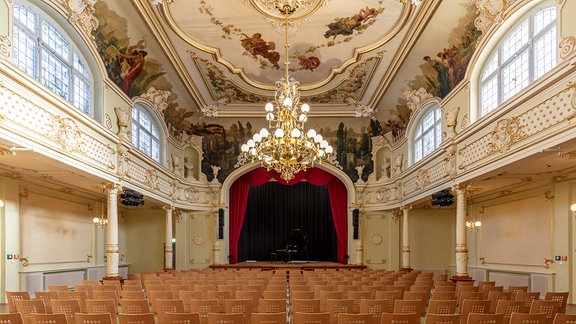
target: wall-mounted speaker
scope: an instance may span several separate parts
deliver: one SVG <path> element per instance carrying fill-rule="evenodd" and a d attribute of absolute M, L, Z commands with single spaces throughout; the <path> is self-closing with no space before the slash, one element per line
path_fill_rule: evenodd
<path fill-rule="evenodd" d="M 353 216 L 352 220 L 353 230 L 353 239 L 358 239 L 359 237 L 359 209 L 354 209 L 353 212 L 352 216 Z"/>
<path fill-rule="evenodd" d="M 221 207 L 218 211 L 218 239 L 224 239 L 224 209 L 222 208 Z"/>

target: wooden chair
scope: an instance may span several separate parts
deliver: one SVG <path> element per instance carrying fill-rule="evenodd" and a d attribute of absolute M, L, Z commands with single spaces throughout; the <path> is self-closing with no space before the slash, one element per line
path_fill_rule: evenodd
<path fill-rule="evenodd" d="M 434 291 L 435 292 L 453 292 L 455 296 L 455 286 L 451 285 L 442 285 L 440 286 L 435 286 Z"/>
<path fill-rule="evenodd" d="M 122 286 L 122 288 L 120 292 L 120 296 L 123 291 L 143 291 L 142 287 L 135 285 L 124 285 L 126 286 Z"/>
<path fill-rule="evenodd" d="M 120 281 L 118 280 L 103 280 L 102 283 L 103 286 L 107 286 L 112 287 L 116 290 L 118 296 L 119 296 L 121 291 L 122 285 Z M 106 289 L 105 287 L 104 289 Z"/>
<path fill-rule="evenodd" d="M 15 312 L 13 313 L 0 313 L 0 323 L 5 324 L 23 324 L 22 317 L 20 313 Z"/>
<path fill-rule="evenodd" d="M 46 311 L 46 313 L 50 314 L 54 312 L 52 310 L 51 301 L 54 299 L 59 299 L 59 295 L 58 292 L 54 291 L 38 291 L 34 293 L 35 299 L 39 299 L 43 300 L 45 305 Z"/>
<path fill-rule="evenodd" d="M 159 324 L 164 324 L 164 318 L 166 313 L 184 313 L 184 304 L 182 300 L 176 299 L 156 299 L 156 312 Z"/>
<path fill-rule="evenodd" d="M 121 296 L 120 300 L 137 299 L 137 300 L 142 299 L 146 299 L 146 295 L 144 291 L 142 290 L 133 291 L 127 290 L 122 290 L 121 293 L 120 298 Z"/>
<path fill-rule="evenodd" d="M 130 314 L 127 313 L 122 313 L 118 314 L 119 324 L 155 324 L 155 318 L 153 313 Z"/>
<path fill-rule="evenodd" d="M 453 291 L 434 291 L 431 296 L 430 300 L 456 300 L 455 292 Z"/>
<path fill-rule="evenodd" d="M 10 314 L 11 313 L 16 313 L 17 311 L 15 301 L 18 300 L 31 300 L 30 295 L 28 291 L 6 291 L 7 302 Z"/>
<path fill-rule="evenodd" d="M 108 313 L 76 313 L 75 316 L 76 324 L 113 324 L 111 315 Z M 113 323 L 116 324 L 116 322 Z"/>
<path fill-rule="evenodd" d="M 511 316 L 510 320 L 510 324 L 544 324 L 548 323 L 547 316 L 546 314 L 542 313 L 512 313 Z"/>
<path fill-rule="evenodd" d="M 460 320 L 461 316 L 460 314 L 435 314 L 428 312 L 426 315 L 425 319 L 424 324 L 460 324 Z"/>
<path fill-rule="evenodd" d="M 393 314 L 394 313 L 416 313 L 421 315 L 425 315 L 424 314 L 426 310 L 426 305 L 424 301 L 420 300 L 396 300 L 394 304 Z"/>
<path fill-rule="evenodd" d="M 114 300 L 115 304 L 119 306 L 119 298 L 118 293 L 114 290 L 95 290 L 93 293 L 93 300 L 105 300 L 110 299 Z M 112 286 L 107 286 L 110 288 L 115 288 Z"/>
<path fill-rule="evenodd" d="M 70 291 L 69 287 L 66 285 L 49 285 L 48 287 L 48 291 L 58 291 L 56 292 L 65 291 Z"/>
<path fill-rule="evenodd" d="M 364 313 L 339 313 L 338 316 L 337 320 L 337 324 L 376 324 L 380 324 L 379 322 L 377 323 L 373 315 L 374 314 Z"/>
<path fill-rule="evenodd" d="M 147 293 L 149 302 L 150 302 L 151 308 L 152 313 L 157 313 L 157 309 L 156 302 L 159 299 L 174 299 L 173 297 L 173 293 L 170 291 L 162 290 L 164 291 L 151 291 Z"/>
<path fill-rule="evenodd" d="M 486 290 L 487 287 L 491 287 L 495 286 L 496 282 L 494 281 L 482 281 L 478 282 L 478 290 L 481 292 L 487 291 Z"/>
<path fill-rule="evenodd" d="M 491 301 L 487 300 L 464 300 L 462 304 L 459 307 L 459 311 L 461 315 L 461 324 L 465 324 L 467 320 L 470 313 L 489 313 Z"/>
<path fill-rule="evenodd" d="M 253 303 L 252 299 L 226 299 L 224 302 L 224 313 L 238 313 L 243 314 L 245 323 L 250 323 L 251 317 L 253 310 Z"/>
<path fill-rule="evenodd" d="M 487 299 L 484 294 L 483 292 L 463 291 L 462 291 L 459 296 L 458 301 L 457 299 L 458 305 L 462 305 L 463 300 L 483 300 Z"/>
<path fill-rule="evenodd" d="M 239 313 L 208 313 L 208 324 L 244 324 L 244 315 Z"/>
<path fill-rule="evenodd" d="M 58 291 L 59 299 L 70 299 L 77 300 L 79 304 L 81 313 L 82 312 L 86 312 L 86 300 L 88 299 L 88 295 L 87 292 L 79 291 Z"/>
<path fill-rule="evenodd" d="M 489 293 L 492 292 L 504 292 L 504 287 L 502 286 L 487 286 L 482 293 L 484 293 L 485 298 L 483 299 L 489 299 Z M 512 292 L 507 292 L 505 293 L 510 293 L 510 295 L 509 299 L 514 299 Z"/>
<path fill-rule="evenodd" d="M 190 300 L 193 299 L 202 299 L 203 295 L 201 291 L 193 291 L 189 290 L 187 291 L 180 291 L 180 299 L 183 300 L 184 304 L 184 312 L 189 314 L 190 310 Z"/>
<path fill-rule="evenodd" d="M 208 291 L 207 294 L 207 298 L 210 299 L 216 299 L 218 300 L 219 310 L 220 313 L 224 313 L 224 305 L 224 301 L 227 299 L 231 299 L 233 294 L 229 291 Z"/>
<path fill-rule="evenodd" d="M 251 324 L 286 324 L 287 322 L 287 317 L 285 312 L 271 312 L 263 313 L 257 312 L 259 313 L 252 313 L 251 318 Z"/>
<path fill-rule="evenodd" d="M 140 286 L 138 287 L 142 288 L 142 283 L 141 279 L 127 279 L 123 281 L 123 285 L 122 288 L 124 288 L 126 286 Z"/>
<path fill-rule="evenodd" d="M 352 299 L 354 302 L 354 313 L 359 313 L 360 303 L 361 299 L 373 299 L 374 297 L 374 291 L 364 290 L 360 290 L 356 291 L 348 291 L 347 295 L 347 299 Z"/>
<path fill-rule="evenodd" d="M 516 293 L 515 300 L 523 300 L 524 302 L 524 308 L 522 312 L 524 313 L 528 313 L 533 301 L 536 300 L 540 299 L 540 292 L 528 292 L 520 291 Z"/>
<path fill-rule="evenodd" d="M 295 312 L 304 313 L 320 313 L 320 300 L 318 299 L 293 299 L 291 302 L 291 307 L 292 313 L 297 313 Z"/>
<path fill-rule="evenodd" d="M 381 319 L 381 313 L 393 313 L 393 305 L 388 300 L 376 299 L 361 299 L 360 304 L 359 313 L 367 313 L 371 314 L 374 318 L 375 323 L 380 323 Z"/>
<path fill-rule="evenodd" d="M 258 310 L 259 300 L 262 294 L 257 290 L 251 290 L 253 291 L 247 290 L 237 290 L 235 296 L 236 299 L 248 299 L 252 300 L 253 310 L 254 311 Z"/>
<path fill-rule="evenodd" d="M 508 324 L 510 321 L 512 313 L 517 313 L 521 312 L 524 308 L 524 301 L 518 300 L 499 300 L 495 309 L 495 313 L 500 313 L 504 314 L 503 320 L 504 324 Z"/>
<path fill-rule="evenodd" d="M 98 286 L 101 285 L 100 281 L 98 280 L 83 280 L 82 283 L 84 285 Z"/>
<path fill-rule="evenodd" d="M 558 312 L 561 313 L 566 313 L 566 307 L 569 294 L 569 292 L 547 292 L 545 295 L 544 300 L 555 300 L 560 302 L 560 304 Z"/>
<path fill-rule="evenodd" d="M 425 302 L 426 305 L 428 302 L 429 296 L 429 292 L 425 291 L 405 291 L 403 295 L 403 300 L 421 300 Z"/>
<path fill-rule="evenodd" d="M 494 313 L 496 309 L 499 300 L 511 300 L 512 298 L 512 293 L 510 292 L 496 291 L 490 291 L 488 294 L 488 298 L 491 302 L 489 313 Z"/>
<path fill-rule="evenodd" d="M 419 324 L 421 323 L 420 319 L 421 315 L 417 313 L 383 313 L 381 316 L 381 324 Z"/>
<path fill-rule="evenodd" d="M 557 313 L 554 319 L 554 320 L 553 324 L 572 324 L 576 323 L 576 314 L 569 314 Z"/>
<path fill-rule="evenodd" d="M 444 314 L 446 315 L 451 314 L 455 314 L 456 312 L 457 306 L 456 301 L 455 299 L 451 300 L 433 300 L 433 299 L 429 301 L 427 313 L 438 314 Z"/>
<path fill-rule="evenodd" d="M 219 312 L 219 307 L 218 300 L 214 299 L 190 299 L 190 312 L 199 314 L 200 322 L 202 324 L 208 324 L 208 313 L 215 313 Z"/>
<path fill-rule="evenodd" d="M 467 320 L 463 323 L 472 324 L 503 324 L 503 314 L 501 313 L 497 314 L 485 313 L 469 313 Z M 462 323 L 463 319 L 461 319 Z"/>
<path fill-rule="evenodd" d="M 38 299 L 36 300 L 14 300 L 16 307 L 17 312 L 21 314 L 22 318 L 23 324 L 31 324 L 30 314 L 35 313 L 39 313 L 46 314 L 46 309 L 43 300 Z"/>
<path fill-rule="evenodd" d="M 200 322 L 199 314 L 197 313 L 192 313 L 187 312 L 183 313 L 166 313 L 164 316 L 164 323 L 167 324 L 199 324 Z"/>
<path fill-rule="evenodd" d="M 65 314 L 68 324 L 75 324 L 75 314 L 81 312 L 80 304 L 79 304 L 78 300 L 72 299 L 52 299 L 51 302 L 51 308 L 54 314 L 61 313 Z"/>
<path fill-rule="evenodd" d="M 147 299 L 122 299 L 121 302 L 121 313 L 126 314 L 139 314 L 150 313 L 151 311 L 149 303 Z"/>
<path fill-rule="evenodd" d="M 290 294 L 290 299 L 315 299 L 315 293 L 312 291 L 291 291 Z"/>
<path fill-rule="evenodd" d="M 286 312 L 286 299 L 260 299 L 259 301 L 258 308 L 258 312 L 261 313 L 277 313 Z"/>
<path fill-rule="evenodd" d="M 326 312 L 330 313 L 331 319 L 331 324 L 338 324 L 338 315 L 342 313 L 353 313 L 354 307 L 354 301 L 351 299 L 326 299 Z"/>
<path fill-rule="evenodd" d="M 78 292 L 86 292 L 87 294 L 87 298 L 92 299 L 93 299 L 93 296 L 94 286 L 90 285 L 86 285 L 82 284 L 83 285 L 74 285 L 73 291 Z"/>
<path fill-rule="evenodd" d="M 331 318 L 329 313 L 325 312 L 316 312 L 312 313 L 308 312 L 297 312 L 293 314 L 293 324 L 330 324 L 330 320 Z"/>
<path fill-rule="evenodd" d="M 557 300 L 549 299 L 551 300 L 535 300 L 533 301 L 529 311 L 530 314 L 539 313 L 544 313 L 546 316 L 546 324 L 552 324 L 557 313 L 560 313 L 559 308 L 560 310 L 561 301 Z"/>
<path fill-rule="evenodd" d="M 374 297 L 376 299 L 380 299 L 391 300 L 392 304 L 393 304 L 395 300 L 400 299 L 402 299 L 403 293 L 399 291 L 376 291 Z"/>
<path fill-rule="evenodd" d="M 86 302 L 86 313 L 109 313 L 113 322 L 117 323 L 118 305 L 113 299 L 87 299 Z"/>
<path fill-rule="evenodd" d="M 62 313 L 49 314 L 45 314 L 33 313 L 34 314 L 30 314 L 30 323 L 33 324 L 68 324 L 66 315 Z"/>

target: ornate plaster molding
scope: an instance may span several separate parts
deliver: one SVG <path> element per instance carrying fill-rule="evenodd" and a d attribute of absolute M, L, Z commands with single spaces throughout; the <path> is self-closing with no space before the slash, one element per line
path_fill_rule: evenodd
<path fill-rule="evenodd" d="M 517 142 L 524 137 L 520 123 L 518 117 L 513 117 L 511 118 L 503 119 L 497 122 L 495 127 L 490 134 L 491 140 L 489 144 L 489 148 L 492 153 L 497 152 L 505 152 L 509 150 L 511 145 Z"/>
<path fill-rule="evenodd" d="M 9 37 L 5 35 L 0 35 L 0 55 L 4 56 L 5 58 L 9 58 L 10 56 L 10 49 L 12 45 Z"/>
<path fill-rule="evenodd" d="M 483 32 L 488 29 L 495 24 L 500 24 L 503 20 L 503 13 L 507 6 L 506 0 L 476 0 L 475 3 L 476 9 L 478 15 L 474 22 L 476 28 Z"/>
<path fill-rule="evenodd" d="M 99 22 L 95 16 L 93 15 L 95 11 L 94 6 L 99 0 L 62 0 L 62 4 L 64 5 L 68 12 L 68 19 L 70 23 L 79 25 L 89 36 L 98 26 Z"/>
<path fill-rule="evenodd" d="M 168 104 L 167 100 L 173 93 L 169 90 L 159 90 L 151 86 L 146 92 L 140 95 L 140 97 L 149 101 L 152 107 L 160 113 L 162 113 L 167 107 L 168 109 Z"/>
<path fill-rule="evenodd" d="M 572 55 L 576 49 L 576 38 L 572 36 L 567 36 L 561 40 L 559 44 L 560 52 L 559 54 L 561 59 L 565 60 L 572 56 Z"/>
<path fill-rule="evenodd" d="M 414 89 L 407 88 L 403 90 L 403 94 L 407 100 L 407 106 L 413 113 L 413 117 L 422 107 L 423 102 L 433 97 L 433 95 L 429 93 L 422 87 L 417 90 L 412 90 Z"/>

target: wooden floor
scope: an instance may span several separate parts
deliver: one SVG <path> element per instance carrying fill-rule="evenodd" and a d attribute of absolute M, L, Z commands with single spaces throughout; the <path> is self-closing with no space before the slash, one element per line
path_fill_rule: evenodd
<path fill-rule="evenodd" d="M 346 270 L 357 269 L 364 269 L 367 267 L 363 265 L 352 265 L 321 261 L 303 261 L 281 262 L 264 262 L 257 261 L 253 262 L 242 262 L 234 264 L 212 265 L 211 268 L 216 269 L 249 269 L 272 270 L 303 270 L 328 269 Z"/>

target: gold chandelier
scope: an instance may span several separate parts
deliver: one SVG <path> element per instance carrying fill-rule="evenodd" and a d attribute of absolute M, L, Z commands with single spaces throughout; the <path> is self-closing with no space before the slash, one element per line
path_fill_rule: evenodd
<path fill-rule="evenodd" d="M 285 77 L 276 82 L 276 89 L 274 102 L 265 104 L 266 117 L 269 129 L 263 128 L 241 147 L 243 153 L 249 161 L 260 160 L 262 166 L 268 170 L 272 169 L 279 173 L 282 179 L 289 181 L 298 173 L 314 166 L 315 161 L 322 163 L 334 150 L 325 139 L 312 128 L 306 132 L 304 127 L 310 107 L 307 103 L 300 103 L 299 82 L 289 76 L 289 48 L 288 37 L 289 23 L 288 16 L 298 8 L 298 3 L 292 5 L 289 0 L 282 3 L 277 5 L 277 9 L 285 16 Z"/>

